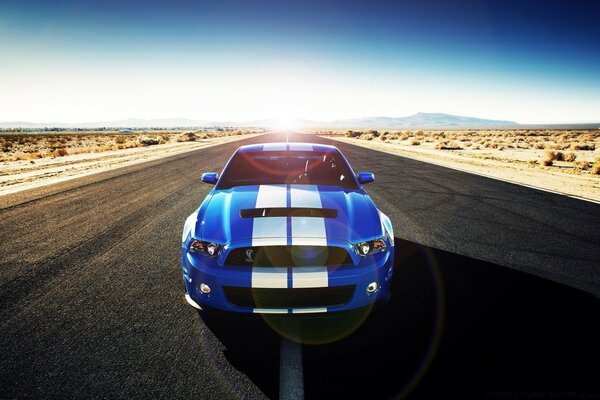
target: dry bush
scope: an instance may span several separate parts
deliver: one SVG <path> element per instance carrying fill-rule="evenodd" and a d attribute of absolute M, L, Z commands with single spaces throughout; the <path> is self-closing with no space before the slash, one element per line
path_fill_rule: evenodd
<path fill-rule="evenodd" d="M 542 165 L 547 166 L 552 166 L 553 164 L 553 160 L 547 158 L 543 160 L 542 161 Z"/>
<path fill-rule="evenodd" d="M 439 141 L 437 142 L 435 147 L 436 149 L 447 150 L 460 150 L 464 148 L 457 143 L 452 141 L 444 140 L 443 141 Z"/>
<path fill-rule="evenodd" d="M 409 144 L 413 146 L 417 146 L 421 144 L 417 139 L 411 139 L 409 142 Z"/>
<path fill-rule="evenodd" d="M 158 139 L 154 137 L 140 137 L 139 140 L 139 142 L 145 146 L 155 145 L 159 144 L 159 139 Z"/>
<path fill-rule="evenodd" d="M 586 161 L 576 161 L 574 164 L 574 168 L 577 170 L 586 170 L 590 168 L 591 165 L 592 164 Z"/>
<path fill-rule="evenodd" d="M 349 130 L 345 132 L 345 135 L 346 137 L 355 138 L 360 136 L 364 133 L 360 131 L 358 131 Z"/>
<path fill-rule="evenodd" d="M 575 153 L 574 153 L 570 152 L 572 153 L 566 153 L 563 158 L 564 161 L 570 162 L 574 162 L 576 160 L 576 156 Z"/>
<path fill-rule="evenodd" d="M 577 143 L 579 144 L 573 144 L 570 146 L 570 150 L 575 150 L 590 151 L 594 151 L 595 149 L 595 145 L 593 144 L 589 145 L 591 144 Z"/>
<path fill-rule="evenodd" d="M 596 157 L 594 165 L 591 168 L 590 172 L 595 175 L 600 175 L 600 157 Z"/>
<path fill-rule="evenodd" d="M 52 153 L 54 157 L 62 157 L 68 155 L 69 153 L 67 149 L 63 147 L 64 148 L 60 148 L 53 151 Z"/>
<path fill-rule="evenodd" d="M 553 161 L 563 161 L 564 159 L 564 155 L 562 152 L 558 151 L 547 151 L 546 154 L 546 160 Z"/>

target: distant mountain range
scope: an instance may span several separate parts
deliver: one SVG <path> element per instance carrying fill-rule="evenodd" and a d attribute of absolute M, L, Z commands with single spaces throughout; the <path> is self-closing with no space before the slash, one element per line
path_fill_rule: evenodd
<path fill-rule="evenodd" d="M 475 129 L 498 128 L 556 128 L 565 129 L 570 127 L 579 129 L 588 128 L 594 129 L 600 127 L 600 123 L 579 124 L 529 125 L 521 125 L 514 121 L 483 119 L 474 117 L 460 116 L 441 113 L 420 113 L 404 117 L 371 117 L 330 121 L 314 121 L 297 118 L 285 121 L 285 125 L 281 119 L 270 119 L 242 122 L 219 122 L 179 118 L 159 119 L 132 119 L 104 122 L 80 123 L 60 123 L 56 122 L 46 123 L 14 122 L 0 122 L 0 129 L 12 128 L 16 127 L 37 129 L 44 128 L 83 128 L 87 129 L 98 128 L 176 128 L 238 127 L 279 128 L 292 127 L 296 129 L 425 129 Z"/>
<path fill-rule="evenodd" d="M 429 129 L 452 128 L 480 128 L 513 127 L 519 126 L 516 122 L 512 121 L 483 119 L 479 118 L 462 116 L 451 115 L 442 113 L 417 113 L 411 116 L 394 118 L 395 117 L 376 117 L 352 119 L 334 121 L 335 125 L 347 127 L 376 128 L 390 128 Z"/>

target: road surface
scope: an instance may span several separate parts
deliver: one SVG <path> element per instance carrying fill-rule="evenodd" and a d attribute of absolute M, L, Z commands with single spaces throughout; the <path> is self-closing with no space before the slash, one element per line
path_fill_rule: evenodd
<path fill-rule="evenodd" d="M 370 398 L 451 396 L 501 398 L 532 395 L 600 398 L 598 379 L 600 292 L 600 205 L 540 191 L 337 142 L 355 170 L 374 171 L 377 181 L 366 187 L 376 204 L 393 220 L 397 250 L 393 300 L 368 316 L 357 314 L 334 320 L 286 321 L 201 319 L 183 300 L 180 265 L 180 233 L 186 217 L 200 204 L 210 187 L 199 182 L 201 172 L 220 171 L 239 141 L 11 195 L 0 197 L 0 398 L 276 398 L 290 393 L 311 398 Z M 285 140 L 285 134 L 269 134 L 242 143 Z M 325 138 L 292 134 L 290 140 L 328 142 Z M 285 359 L 299 359 L 301 370 L 292 373 L 286 365 Z M 299 335 L 306 342 L 300 348 L 292 343 Z M 292 348 L 292 356 L 280 352 Z"/>

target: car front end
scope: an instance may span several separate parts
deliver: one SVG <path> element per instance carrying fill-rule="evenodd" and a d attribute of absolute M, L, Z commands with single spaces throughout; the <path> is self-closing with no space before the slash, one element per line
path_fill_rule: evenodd
<path fill-rule="evenodd" d="M 364 177 L 348 172 L 356 180 L 344 186 L 306 183 L 298 181 L 242 185 L 217 184 L 201 205 L 185 222 L 182 240 L 182 256 L 183 278 L 188 303 L 199 309 L 223 311 L 233 313 L 308 314 L 348 311 L 371 305 L 390 296 L 390 287 L 394 266 L 394 237 L 390 219 L 376 208 L 371 199 L 359 185 L 360 179 L 367 182 L 372 180 L 372 175 Z M 338 164 L 347 163 L 334 148 L 318 148 L 321 153 L 308 153 L 304 144 L 297 152 L 291 151 L 292 157 L 300 158 L 308 154 L 311 162 L 327 163 L 327 168 L 339 169 Z M 277 159 L 277 153 L 268 153 L 267 163 Z M 329 161 L 326 150 L 336 155 L 337 159 Z M 304 167 L 305 172 L 310 168 L 307 160 Z M 206 179 L 217 180 L 216 175 L 211 175 Z M 263 150 L 251 154 L 264 154 Z M 288 145 L 287 152 L 294 148 Z"/>

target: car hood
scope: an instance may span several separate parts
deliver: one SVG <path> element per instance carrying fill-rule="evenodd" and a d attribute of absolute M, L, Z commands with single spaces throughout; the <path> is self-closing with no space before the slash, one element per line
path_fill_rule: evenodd
<path fill-rule="evenodd" d="M 208 203 L 201 214 L 199 213 L 195 232 L 201 232 L 201 239 L 224 244 L 237 241 L 250 242 L 254 245 L 327 245 L 328 240 L 344 240 L 352 243 L 379 236 L 383 233 L 377 209 L 364 190 L 351 190 L 330 186 L 302 185 L 262 185 L 258 186 L 244 186 L 223 190 L 214 190 L 206 201 Z"/>

